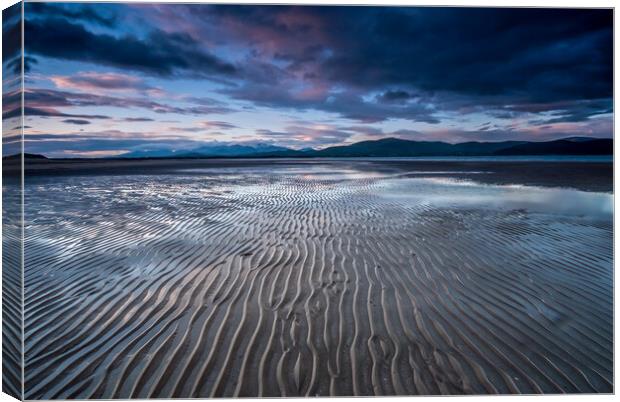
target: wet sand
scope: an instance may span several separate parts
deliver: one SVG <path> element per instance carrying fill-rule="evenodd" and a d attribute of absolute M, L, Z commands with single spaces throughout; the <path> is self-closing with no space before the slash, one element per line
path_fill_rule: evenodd
<path fill-rule="evenodd" d="M 275 159 L 244 159 L 240 158 L 222 159 L 211 159 L 38 159 L 26 159 L 25 164 L 26 177 L 33 177 L 47 175 L 97 175 L 176 174 L 179 169 L 244 168 L 266 167 L 277 169 L 304 166 L 310 169 L 314 166 L 334 165 L 338 168 L 352 168 L 363 171 L 402 172 L 414 171 L 418 174 L 425 172 L 432 177 L 437 172 L 448 172 L 454 177 L 474 179 L 481 182 L 492 184 L 524 184 L 538 186 L 550 186 L 569 187 L 587 191 L 598 191 L 611 192 L 613 188 L 613 163 L 609 161 L 583 163 L 569 160 L 560 162 L 547 160 L 523 161 L 511 159 L 491 161 L 459 160 L 443 160 L 437 161 L 396 158 L 379 160 L 369 158 L 337 159 L 322 158 L 294 159 L 281 158 Z M 19 175 L 21 170 L 21 160 L 3 160 L 3 174 L 10 176 Z M 473 176 L 471 172 L 484 173 Z"/>
<path fill-rule="evenodd" d="M 518 169 L 503 174 L 504 184 L 492 164 L 454 168 L 444 163 L 423 168 L 376 162 L 275 164 L 238 162 L 227 165 L 187 165 L 185 170 L 103 174 L 31 175 L 26 180 L 25 358 L 27 399 L 335 395 L 410 395 L 512 393 L 612 392 L 613 370 L 613 235 L 611 182 L 593 165 L 556 164 L 556 169 L 580 171 L 572 186 L 548 178 L 547 187 L 529 187 Z"/>
<path fill-rule="evenodd" d="M 22 237 L 21 192 L 17 180 L 10 178 L 4 178 L 2 194 L 2 312 L 2 370 L 3 378 L 2 391 L 18 399 L 22 394 L 21 386 L 22 370 L 22 355 L 21 350 L 22 328 L 22 291 L 23 285 L 22 278 L 21 241 Z"/>

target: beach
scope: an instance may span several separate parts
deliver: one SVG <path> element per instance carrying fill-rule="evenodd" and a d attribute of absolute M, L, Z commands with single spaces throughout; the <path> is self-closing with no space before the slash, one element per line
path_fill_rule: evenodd
<path fill-rule="evenodd" d="M 557 162 L 474 162 L 329 160 L 186 161 L 179 163 L 158 160 L 105 162 L 36 162 L 27 167 L 25 194 L 25 399 L 144 398 L 419 395 L 459 394 L 612 393 L 613 389 L 613 167 L 611 163 Z"/>

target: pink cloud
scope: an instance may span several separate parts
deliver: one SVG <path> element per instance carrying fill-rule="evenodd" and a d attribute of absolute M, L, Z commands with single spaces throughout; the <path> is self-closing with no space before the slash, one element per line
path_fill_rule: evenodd
<path fill-rule="evenodd" d="M 139 77 L 124 74 L 108 72 L 104 73 L 103 72 L 81 72 L 72 76 L 64 76 L 56 75 L 49 78 L 58 88 L 85 91 L 93 91 L 97 92 L 104 91 L 139 91 L 146 92 L 154 96 L 163 94 L 163 90 L 148 85 Z"/>

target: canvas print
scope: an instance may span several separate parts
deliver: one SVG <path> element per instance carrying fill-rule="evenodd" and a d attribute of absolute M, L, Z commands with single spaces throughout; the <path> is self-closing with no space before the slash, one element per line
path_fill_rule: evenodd
<path fill-rule="evenodd" d="M 25 2 L 3 10 L 3 182 L 2 195 L 3 391 L 19 399 L 84 399 L 613 393 L 613 9 L 604 9 L 129 3 Z"/>

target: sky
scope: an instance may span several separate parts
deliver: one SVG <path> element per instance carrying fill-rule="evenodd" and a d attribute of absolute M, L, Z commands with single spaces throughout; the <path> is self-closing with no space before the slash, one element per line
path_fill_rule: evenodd
<path fill-rule="evenodd" d="M 297 149 L 320 148 L 388 137 L 449 142 L 519 140 L 540 141 L 572 136 L 613 137 L 613 15 L 610 9 L 572 9 L 286 6 L 171 4 L 25 3 L 25 151 L 55 157 L 105 157 L 136 151 L 161 149 L 188 150 L 206 143 L 265 143 Z M 3 126 L 8 129 L 19 128 L 19 91 L 7 80 L 18 73 L 19 47 L 3 45 Z M 3 30 L 6 39 L 20 26 L 4 16 Z"/>

